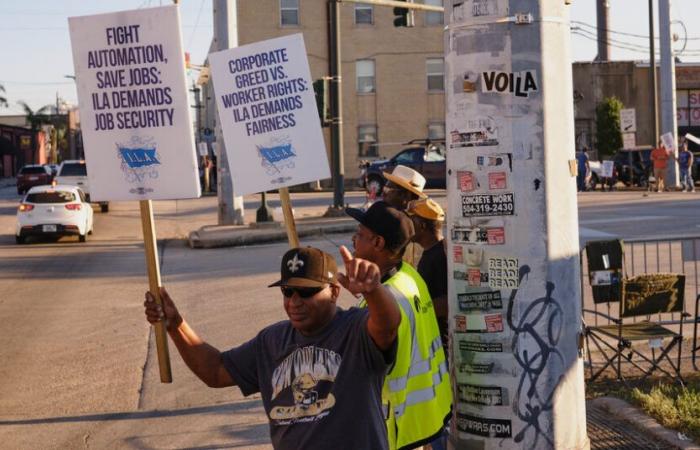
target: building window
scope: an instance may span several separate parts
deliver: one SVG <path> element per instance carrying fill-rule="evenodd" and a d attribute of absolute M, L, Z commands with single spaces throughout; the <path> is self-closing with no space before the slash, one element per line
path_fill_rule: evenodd
<path fill-rule="evenodd" d="M 440 12 L 427 11 L 425 14 L 425 26 L 434 26 L 441 25 L 445 22 L 443 18 L 444 14 Z M 443 7 L 443 0 L 425 0 L 424 3 L 431 6 L 438 6 Z"/>
<path fill-rule="evenodd" d="M 445 140 L 445 123 L 430 123 L 428 126 L 428 139 L 433 140 Z"/>
<path fill-rule="evenodd" d="M 280 0 L 280 8 L 281 26 L 299 26 L 299 0 Z"/>
<path fill-rule="evenodd" d="M 428 58 L 426 64 L 427 79 L 428 87 L 428 91 L 444 91 L 444 58 Z"/>
<path fill-rule="evenodd" d="M 377 133 L 377 129 L 376 125 L 364 125 L 358 127 L 358 149 L 359 147 L 358 155 L 361 157 L 378 157 Z"/>
<path fill-rule="evenodd" d="M 355 24 L 371 25 L 373 22 L 373 8 L 371 5 L 361 4 L 355 4 Z"/>
<path fill-rule="evenodd" d="M 358 60 L 356 63 L 356 83 L 357 93 L 362 94 L 375 92 L 375 64 L 373 60 Z"/>

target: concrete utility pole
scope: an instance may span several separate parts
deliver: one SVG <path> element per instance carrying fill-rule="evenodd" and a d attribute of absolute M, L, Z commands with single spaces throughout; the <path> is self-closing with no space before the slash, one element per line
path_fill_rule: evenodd
<path fill-rule="evenodd" d="M 661 57 L 660 77 L 661 87 L 661 134 L 672 133 L 674 143 L 678 143 L 677 128 L 676 90 L 675 69 L 675 63 L 672 46 L 670 11 L 671 0 L 659 0 L 658 6 L 659 14 L 660 51 Z M 679 186 L 679 172 L 676 160 L 669 160 L 666 185 L 668 187 L 675 187 Z M 675 152 L 676 158 L 678 153 L 676 147 Z"/>
<path fill-rule="evenodd" d="M 230 173 L 226 150 L 221 125 L 217 120 L 215 132 L 216 136 L 217 176 L 218 216 L 218 225 L 225 225 L 235 224 L 239 225 L 244 223 L 244 208 L 243 197 L 235 195 L 233 184 Z M 219 51 L 238 46 L 237 23 L 237 0 L 213 0 L 214 33 L 215 49 Z M 213 105 L 216 109 L 216 101 Z"/>
<path fill-rule="evenodd" d="M 659 139 L 658 106 L 657 76 L 655 58 L 655 38 L 654 23 L 653 0 L 648 0 L 649 18 L 649 26 L 650 66 L 650 72 L 649 70 L 651 92 L 650 99 L 650 103 L 652 138 L 653 139 L 652 146 L 656 146 Z"/>
<path fill-rule="evenodd" d="M 595 61 L 610 61 L 610 49 L 611 47 L 609 39 L 609 9 L 610 7 L 609 0 L 597 0 L 597 26 L 598 48 L 598 54 Z"/>
<path fill-rule="evenodd" d="M 447 130 L 449 304 L 451 343 L 450 350 L 455 412 L 451 425 L 451 446 L 458 449 L 588 449 L 581 342 L 581 301 L 573 103 L 570 96 L 573 90 L 569 27 L 569 10 L 564 1 L 542 0 L 496 0 L 492 1 L 447 2 L 446 76 Z"/>

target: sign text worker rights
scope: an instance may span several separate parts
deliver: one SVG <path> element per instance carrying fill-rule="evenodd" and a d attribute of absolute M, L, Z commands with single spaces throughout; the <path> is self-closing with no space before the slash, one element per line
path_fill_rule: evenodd
<path fill-rule="evenodd" d="M 330 177 L 325 147 L 319 121 L 302 35 L 298 34 L 270 40 L 210 54 L 210 60 L 218 110 L 236 191 L 240 195 L 280 188 Z"/>

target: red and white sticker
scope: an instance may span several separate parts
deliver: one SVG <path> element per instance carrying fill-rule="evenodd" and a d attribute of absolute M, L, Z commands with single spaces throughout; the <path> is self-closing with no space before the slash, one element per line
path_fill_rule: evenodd
<path fill-rule="evenodd" d="M 485 326 L 486 324 L 486 330 L 488 333 L 501 332 L 503 331 L 503 318 L 501 314 L 495 314 L 493 315 L 488 315 L 484 316 Z"/>
<path fill-rule="evenodd" d="M 489 188 L 494 190 L 497 189 L 507 189 L 507 177 L 505 172 L 492 172 L 488 174 Z"/>
<path fill-rule="evenodd" d="M 458 332 L 467 332 L 467 317 L 463 315 L 456 315 L 454 316 L 455 320 L 455 330 Z"/>
<path fill-rule="evenodd" d="M 498 228 L 491 228 L 487 229 L 487 241 L 489 245 L 501 245 L 505 244 L 505 232 L 503 226 Z"/>
<path fill-rule="evenodd" d="M 464 262 L 464 257 L 463 250 L 462 246 L 456 245 L 453 248 L 453 262 L 458 263 L 460 264 Z"/>
<path fill-rule="evenodd" d="M 477 287 L 481 285 L 481 273 L 480 269 L 476 268 L 477 269 L 471 268 L 473 269 L 468 269 L 468 277 L 467 281 L 469 286 L 475 286 Z"/>
<path fill-rule="evenodd" d="M 477 183 L 473 173 L 469 171 L 458 171 L 457 175 L 459 183 L 460 191 L 465 192 L 470 192 L 474 191 L 477 187 Z"/>

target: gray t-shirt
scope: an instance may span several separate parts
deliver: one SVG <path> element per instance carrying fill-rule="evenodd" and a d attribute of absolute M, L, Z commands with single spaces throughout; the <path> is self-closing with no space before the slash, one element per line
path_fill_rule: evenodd
<path fill-rule="evenodd" d="M 381 390 L 384 377 L 395 355 L 395 348 L 387 354 L 378 349 L 367 332 L 368 309 L 354 308 L 344 310 L 339 308 L 331 323 L 314 336 L 305 336 L 294 329 L 288 320 L 264 328 L 255 338 L 240 346 L 223 353 L 223 364 L 245 396 L 260 392 L 269 421 L 271 440 L 275 449 L 388 449 L 388 444 L 381 402 Z"/>

